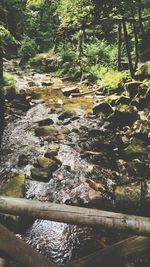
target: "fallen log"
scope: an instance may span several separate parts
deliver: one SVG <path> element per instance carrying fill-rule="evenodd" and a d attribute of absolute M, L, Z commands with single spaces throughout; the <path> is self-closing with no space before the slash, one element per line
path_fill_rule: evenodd
<path fill-rule="evenodd" d="M 109 267 L 116 266 L 114 267 L 126 266 L 125 262 L 126 264 L 128 259 L 130 262 L 130 257 L 135 258 L 139 257 L 139 262 L 141 256 L 146 255 L 146 257 L 150 259 L 150 254 L 149 256 L 150 248 L 150 238 L 148 237 L 138 237 L 134 236 L 134 237 L 129 238 L 115 244 L 109 247 L 91 254 L 87 256 L 72 262 L 65 265 L 65 267 L 92 267 L 90 266 L 98 267 L 102 266 L 103 267 Z"/>
<path fill-rule="evenodd" d="M 23 241 L 18 238 L 11 232 L 6 228 L 4 226 L 0 225 L 0 252 L 24 266 L 27 267 L 56 267 L 56 265 L 55 264 L 51 262 L 46 260 L 46 258 L 37 252 L 31 247 Z"/>
<path fill-rule="evenodd" d="M 2 258 L 0 258 L 0 267 L 5 267 L 6 265 L 6 261 Z"/>
<path fill-rule="evenodd" d="M 24 216 L 29 216 L 35 218 L 60 222 L 75 224 L 91 226 L 99 226 L 115 230 L 133 234 L 140 235 L 150 236 L 150 218 L 143 217 L 139 216 L 130 215 L 99 210 L 93 209 L 84 208 L 61 204 L 45 203 L 38 201 L 24 199 L 4 197 L 0 196 L 0 213 Z"/>

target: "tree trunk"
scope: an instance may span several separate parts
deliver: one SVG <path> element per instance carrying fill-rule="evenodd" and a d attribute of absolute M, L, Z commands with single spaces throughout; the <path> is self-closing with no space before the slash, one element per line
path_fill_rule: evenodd
<path fill-rule="evenodd" d="M 31 247 L 28 245 L 23 241 L 19 239 L 12 233 L 8 230 L 4 226 L 0 225 L 0 252 L 14 260 L 22 265 L 26 267 L 56 267 L 56 265 L 50 261 L 48 262 L 45 257 L 38 253 Z"/>
<path fill-rule="evenodd" d="M 5 103 L 3 93 L 3 50 L 1 36 L 0 39 L 0 143 L 1 141 L 1 136 L 3 132 L 4 126 L 4 107 Z"/>
<path fill-rule="evenodd" d="M 0 89 L 2 87 L 3 81 L 3 54 L 2 41 L 0 36 Z"/>
<path fill-rule="evenodd" d="M 123 20 L 122 23 L 123 23 L 123 27 L 125 40 L 126 47 L 129 64 L 129 67 L 132 79 L 134 76 L 134 71 L 133 66 L 132 59 L 130 51 L 130 47 L 129 42 L 128 34 L 125 20 Z"/>
<path fill-rule="evenodd" d="M 102 266 L 103 267 L 113 267 L 111 266 L 120 267 L 124 267 L 128 265 L 125 265 L 125 264 L 127 260 L 131 256 L 133 260 L 133 257 L 137 258 L 138 257 L 143 256 L 143 254 L 148 254 L 146 255 L 149 259 L 150 258 L 149 254 L 150 248 L 150 238 L 144 237 L 137 237 L 135 236 L 122 241 L 115 244 L 109 247 L 94 253 L 88 256 L 65 265 L 65 267 L 92 267 L 90 266 L 98 267 Z"/>
<path fill-rule="evenodd" d="M 136 57 L 135 61 L 134 72 L 136 71 L 138 64 L 139 59 L 138 48 L 138 37 L 137 33 L 136 22 L 134 22 L 133 25 L 134 30 L 135 42 L 135 51 Z"/>
<path fill-rule="evenodd" d="M 122 39 L 121 35 L 122 33 L 122 25 L 121 21 L 118 21 L 118 71 L 121 71 L 121 53 Z"/>
<path fill-rule="evenodd" d="M 26 216 L 26 215 L 35 218 L 60 222 L 75 224 L 91 226 L 99 226 L 114 230 L 121 231 L 128 233 L 141 235 L 150 236 L 150 219 L 145 217 L 136 216 L 98 210 L 94 209 L 90 209 L 71 206 L 68 206 L 63 204 L 45 203 L 38 201 L 22 199 L 4 197 L 0 196 L 0 213 L 6 213 L 15 215 Z"/>

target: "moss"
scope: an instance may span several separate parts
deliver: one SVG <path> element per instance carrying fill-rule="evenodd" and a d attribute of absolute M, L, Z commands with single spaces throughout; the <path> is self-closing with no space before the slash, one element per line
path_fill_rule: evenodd
<path fill-rule="evenodd" d="M 15 76 L 7 72 L 4 72 L 4 85 L 7 86 L 15 86 L 15 81 L 16 83 Z"/>
<path fill-rule="evenodd" d="M 24 196 L 25 177 L 25 176 L 24 172 L 21 171 L 18 176 L 13 177 L 2 187 L 1 192 L 0 190 L 1 195 L 10 197 L 23 198 Z"/>

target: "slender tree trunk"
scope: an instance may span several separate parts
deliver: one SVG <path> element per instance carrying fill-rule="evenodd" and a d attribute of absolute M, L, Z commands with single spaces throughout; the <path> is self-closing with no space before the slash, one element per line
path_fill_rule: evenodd
<path fill-rule="evenodd" d="M 0 200 L 0 212 L 10 214 L 24 216 L 30 216 L 34 218 L 38 218 L 41 219 L 67 223 L 83 225 L 92 226 L 99 226 L 103 227 L 107 229 L 111 229 L 128 233 L 136 234 L 141 235 L 150 236 L 150 218 L 141 217 L 141 216 L 128 215 L 124 214 L 105 211 L 93 209 L 83 208 L 65 205 L 63 204 L 45 203 L 38 201 L 29 200 L 16 198 L 2 197 L 1 195 Z"/>
<path fill-rule="evenodd" d="M 3 50 L 1 36 L 0 38 L 0 89 L 2 87 L 3 81 Z"/>
<path fill-rule="evenodd" d="M 2 41 L 0 37 L 0 143 L 1 141 L 1 136 L 3 132 L 4 126 L 4 105 L 5 105 L 3 93 L 3 56 Z"/>
<path fill-rule="evenodd" d="M 141 5 L 142 7 L 141 3 L 141 0 L 138 0 L 138 9 L 139 17 L 139 21 L 141 32 L 143 37 L 141 38 L 145 38 L 145 33 L 142 21 L 142 10 Z"/>
<path fill-rule="evenodd" d="M 137 33 L 136 22 L 134 22 L 133 25 L 134 30 L 135 42 L 135 51 L 136 57 L 135 61 L 134 72 L 136 71 L 138 64 L 139 59 L 138 48 L 138 37 Z"/>
<path fill-rule="evenodd" d="M 130 72 L 131 73 L 131 77 L 134 77 L 134 71 L 133 66 L 132 59 L 130 51 L 130 47 L 129 42 L 128 34 L 125 20 L 123 18 L 122 24 L 123 22 L 123 27 L 125 39 L 126 48 L 127 52 L 128 59 Z"/>
<path fill-rule="evenodd" d="M 45 257 L 38 253 L 31 247 L 28 245 L 23 241 L 19 239 L 12 233 L 6 228 L 4 226 L 0 225 L 0 252 L 10 258 L 14 260 L 22 265 L 26 267 L 56 267 L 56 265 L 50 261 L 48 262 Z"/>
<path fill-rule="evenodd" d="M 122 22 L 120 21 L 118 21 L 118 71 L 121 71 L 121 53 L 122 39 L 121 35 L 122 33 Z"/>

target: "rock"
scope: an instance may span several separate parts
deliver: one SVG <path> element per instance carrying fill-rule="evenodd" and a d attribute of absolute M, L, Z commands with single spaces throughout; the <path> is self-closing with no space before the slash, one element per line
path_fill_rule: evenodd
<path fill-rule="evenodd" d="M 45 154 L 44 155 L 45 157 L 50 158 L 54 157 L 58 155 L 59 147 L 60 146 L 56 144 L 53 144 L 49 145 L 49 147 Z"/>
<path fill-rule="evenodd" d="M 44 86 L 50 86 L 54 83 L 51 81 L 43 81 L 41 85 Z"/>
<path fill-rule="evenodd" d="M 143 145 L 143 141 L 137 138 L 132 138 L 131 142 L 127 148 L 125 150 L 126 154 L 129 155 L 145 154 L 149 154 L 150 152 L 150 146 L 144 147 Z"/>
<path fill-rule="evenodd" d="M 41 168 L 31 168 L 31 176 L 34 180 L 44 182 L 49 182 L 49 181 L 51 177 L 51 173 L 48 172 L 50 171 L 47 171 Z"/>
<path fill-rule="evenodd" d="M 133 183 L 126 185 L 117 186 L 115 190 L 115 208 L 120 210 L 126 210 L 130 209 L 130 208 L 134 210 L 134 212 L 138 212 L 137 211 L 142 203 L 141 202 L 141 182 L 137 183 Z"/>
<path fill-rule="evenodd" d="M 3 196 L 19 198 L 24 198 L 25 194 L 25 174 L 22 170 L 17 176 L 11 177 L 5 185 L 1 187 L 0 192 L 1 195 Z M 9 229 L 13 231 L 17 231 L 25 226 L 25 221 L 23 226 L 22 222 L 22 218 L 18 216 L 8 215 L 2 214 L 4 215 L 0 215 L 0 220 L 1 224 L 3 224 Z"/>
<path fill-rule="evenodd" d="M 30 87 L 36 86 L 36 83 L 33 81 L 29 81 L 28 84 Z"/>
<path fill-rule="evenodd" d="M 49 142 L 54 141 L 60 140 L 64 140 L 65 136 L 70 132 L 67 128 L 63 127 L 47 126 L 40 126 L 39 128 L 35 129 L 35 135 L 37 136 L 44 137 L 44 140 Z"/>
<path fill-rule="evenodd" d="M 20 198 L 23 198 L 24 197 L 25 181 L 25 174 L 22 170 L 17 176 L 10 178 L 10 179 L 0 190 L 0 194 L 4 196 Z"/>
<path fill-rule="evenodd" d="M 30 108 L 30 104 L 28 103 L 23 103 L 19 100 L 18 99 L 14 99 L 12 102 L 13 106 L 17 109 L 24 111 L 28 111 Z"/>
<path fill-rule="evenodd" d="M 122 126 L 120 127 L 125 126 L 129 126 L 133 125 L 134 122 L 138 119 L 138 115 L 136 109 L 134 109 L 134 107 L 126 105 L 120 105 L 120 107 L 119 105 L 113 114 L 109 116 L 108 120 L 116 126 Z"/>
<path fill-rule="evenodd" d="M 130 97 L 128 97 L 123 95 L 116 101 L 115 105 L 124 104 L 122 105 L 126 104 L 124 105 L 129 105 L 129 104 L 131 101 Z"/>
<path fill-rule="evenodd" d="M 13 86 L 5 86 L 4 88 L 4 92 L 5 98 L 9 101 L 11 101 L 15 98 L 16 94 L 16 88 Z"/>
<path fill-rule="evenodd" d="M 110 114 L 114 111 L 113 110 L 110 104 L 105 102 L 101 103 L 100 103 L 96 105 L 93 109 L 93 114 L 99 114 L 101 112 L 105 114 Z"/>
<path fill-rule="evenodd" d="M 44 169 L 49 171 L 50 172 L 56 171 L 58 168 L 58 163 L 56 162 L 57 161 L 51 158 L 42 157 L 38 157 L 37 160 L 38 163 L 41 168 L 45 168 Z"/>
<path fill-rule="evenodd" d="M 40 126 L 39 128 L 35 129 L 35 135 L 38 136 L 44 136 L 42 137 L 46 136 L 49 136 L 56 137 L 59 133 L 58 129 L 56 127 L 50 126 Z"/>
<path fill-rule="evenodd" d="M 126 91 L 127 90 L 129 92 L 130 98 L 134 98 L 137 93 L 139 92 L 139 88 L 142 83 L 143 82 L 137 81 L 132 81 L 125 84 Z"/>
<path fill-rule="evenodd" d="M 69 96 L 73 93 L 80 93 L 80 89 L 79 88 L 75 86 L 76 87 L 68 87 L 67 89 L 67 87 L 63 89 L 62 90 L 62 94 L 63 92 L 64 96 Z"/>
<path fill-rule="evenodd" d="M 18 162 L 18 166 L 21 166 L 19 167 L 24 166 L 28 164 L 28 156 L 23 154 L 19 156 Z"/>
<path fill-rule="evenodd" d="M 58 118 L 60 120 L 64 120 L 69 118 L 73 118 L 76 114 L 75 111 L 70 110 L 66 110 L 60 114 Z"/>
<path fill-rule="evenodd" d="M 150 61 L 148 61 L 146 62 L 140 66 L 136 73 L 135 74 L 136 77 L 139 78 L 143 80 L 147 78 L 150 78 Z"/>
<path fill-rule="evenodd" d="M 39 126 L 41 126 L 52 125 L 54 122 L 52 119 L 48 118 L 46 119 L 45 119 L 38 121 Z"/>

